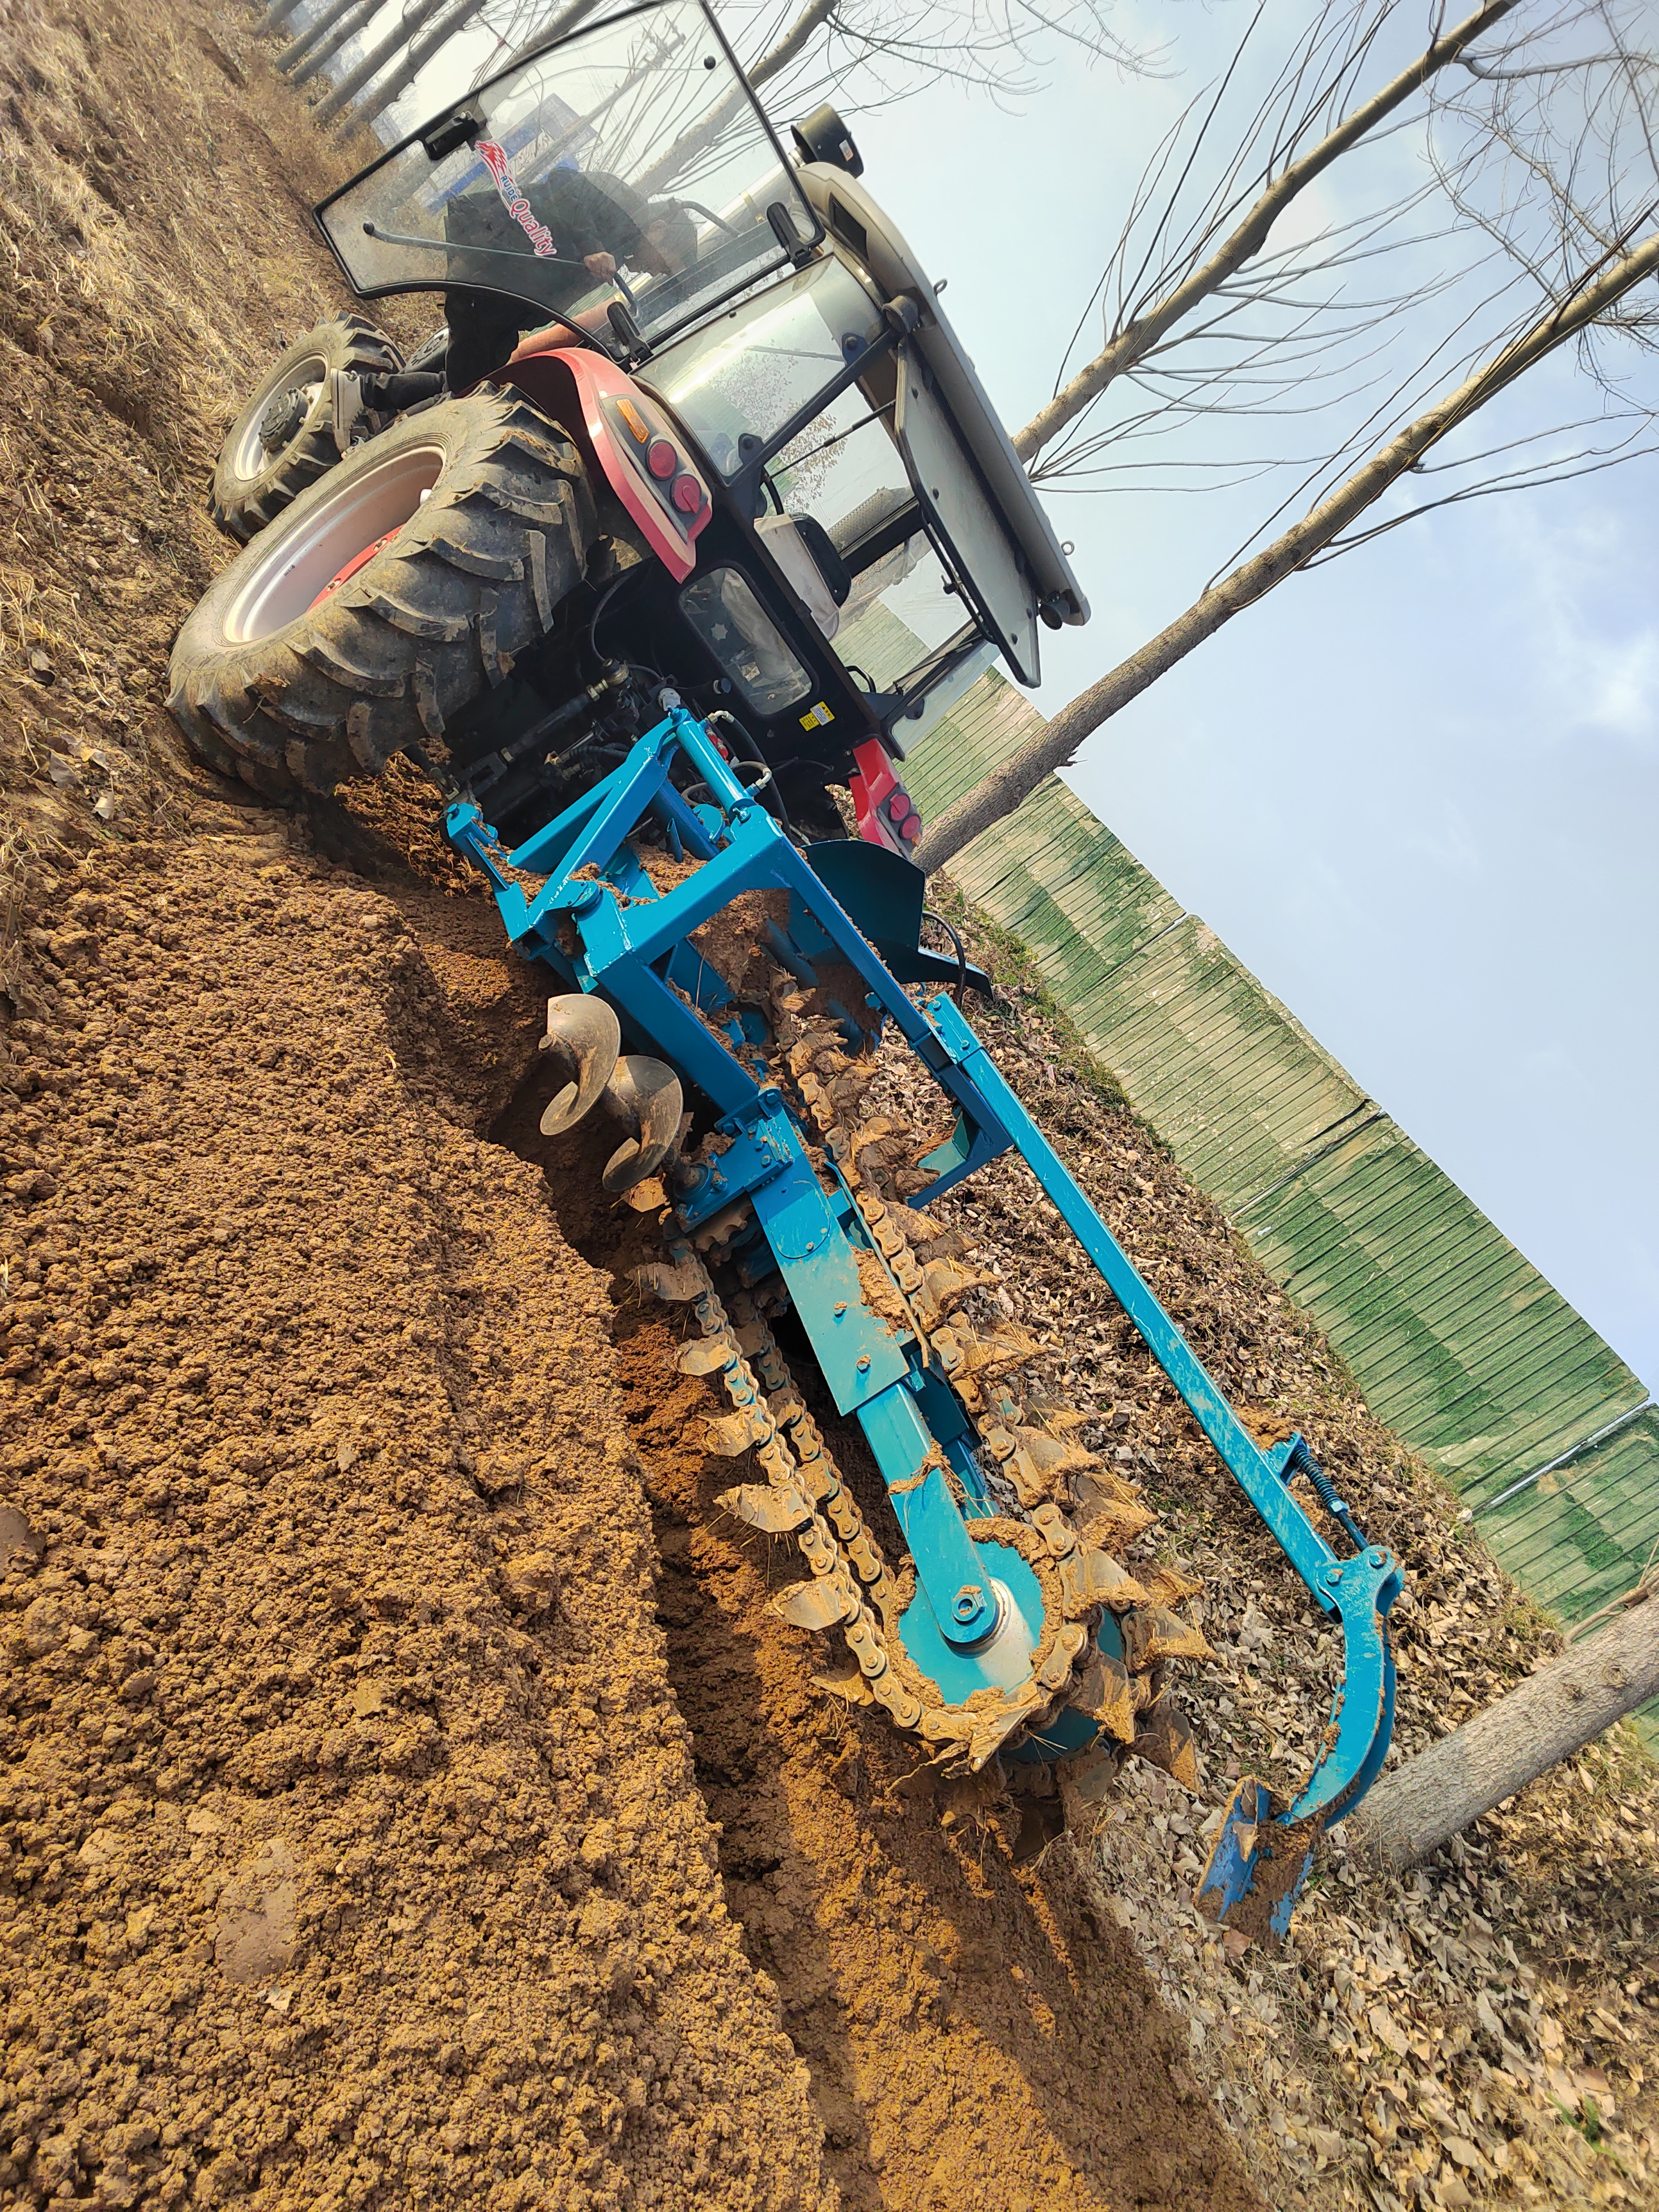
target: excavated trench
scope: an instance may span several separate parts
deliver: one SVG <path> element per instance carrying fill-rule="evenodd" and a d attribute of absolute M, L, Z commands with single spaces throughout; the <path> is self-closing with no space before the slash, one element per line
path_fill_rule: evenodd
<path fill-rule="evenodd" d="M 1062 1842 L 1030 1867 L 1014 1863 L 1015 1823 L 1003 1816 L 948 1826 L 930 1791 L 918 1789 L 919 1753 L 878 1710 L 849 1708 L 811 1679 L 845 1656 L 770 1613 L 769 1594 L 799 1573 L 793 1544 L 755 1533 L 714 1502 L 744 1469 L 703 1449 L 703 1415 L 720 1410 L 710 1383 L 678 1373 L 673 1355 L 688 1326 L 685 1310 L 641 1297 L 628 1270 L 661 1252 L 656 1219 L 605 1194 L 599 1175 L 617 1134 L 600 1114 L 564 1139 L 545 1140 L 536 1128 L 546 1081 L 532 1066 L 489 1135 L 543 1170 L 548 1204 L 566 1241 L 608 1282 L 623 1414 L 643 1472 L 657 1547 L 657 1617 L 667 1641 L 669 1676 L 690 1733 L 696 1780 L 716 1828 L 725 1897 L 757 1972 L 777 1990 L 787 2034 L 809 2069 L 829 2172 L 858 2212 L 976 2201 L 1046 2212 L 1122 2206 L 1245 2207 L 1257 2202 L 1137 1958 L 1077 1853 Z M 797 1379 L 871 1525 L 896 1550 L 878 1479 L 855 1429 L 839 1422 L 787 1321 L 778 1330 Z"/>

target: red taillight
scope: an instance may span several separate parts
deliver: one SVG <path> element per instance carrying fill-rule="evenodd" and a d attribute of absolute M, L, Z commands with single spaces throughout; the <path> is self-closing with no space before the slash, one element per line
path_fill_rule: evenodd
<path fill-rule="evenodd" d="M 689 515 L 697 514 L 702 503 L 703 496 L 702 488 L 696 479 L 687 474 L 682 474 L 673 483 L 670 495 L 672 504 L 681 512 Z"/>
<path fill-rule="evenodd" d="M 679 454 L 666 439 L 654 438 L 647 447 L 645 457 L 647 469 L 652 475 L 660 481 L 667 481 L 681 466 Z"/>
<path fill-rule="evenodd" d="M 915 843 L 920 840 L 924 827 L 920 813 L 914 813 L 900 826 L 900 835 L 907 842 Z"/>
<path fill-rule="evenodd" d="M 885 803 L 889 818 L 896 823 L 902 823 L 911 811 L 912 803 L 908 793 L 902 787 L 891 793 Z"/>

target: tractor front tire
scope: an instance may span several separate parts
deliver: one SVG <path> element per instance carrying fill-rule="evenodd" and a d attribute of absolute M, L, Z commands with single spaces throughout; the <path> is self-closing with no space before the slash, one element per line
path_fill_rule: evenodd
<path fill-rule="evenodd" d="M 516 657 L 547 634 L 560 601 L 580 584 L 597 520 L 580 456 L 565 432 L 516 393 L 489 387 L 405 417 L 359 448 L 294 501 L 218 577 L 181 629 L 170 661 L 168 706 L 198 758 L 275 800 L 381 772 L 392 755 L 407 750 L 441 765 L 447 722 L 507 677 Z"/>
<path fill-rule="evenodd" d="M 209 511 L 218 527 L 238 543 L 246 543 L 264 528 L 301 491 L 338 463 L 340 456 L 334 437 L 329 391 L 329 372 L 339 368 L 359 375 L 395 373 L 403 364 L 392 340 L 357 316 L 345 316 L 325 323 L 289 348 L 264 377 L 235 422 L 219 456 L 209 495 Z"/>

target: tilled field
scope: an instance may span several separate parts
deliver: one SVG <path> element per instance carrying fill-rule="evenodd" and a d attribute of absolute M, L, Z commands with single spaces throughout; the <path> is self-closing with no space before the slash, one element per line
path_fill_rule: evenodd
<path fill-rule="evenodd" d="M 5 1485 L 12 1521 L 7 1738 L 9 2184 L 28 2203 L 94 2185 L 100 2203 L 620 2204 L 827 2203 L 805 2075 L 727 1913 L 652 1608 L 655 1563 L 599 1286 L 549 1222 L 534 1172 L 468 1133 L 469 1106 L 533 1032 L 538 1009 L 522 979 L 471 949 L 469 908 L 428 955 L 392 908 L 351 878 L 295 863 L 283 827 L 109 858 L 81 872 L 37 955 L 14 1032 L 22 1099 L 11 1133 L 13 1320 Z"/>
<path fill-rule="evenodd" d="M 1121 2208 L 1657 2200 L 1651 2142 L 1658 1809 L 1650 1782 L 1599 1753 L 1536 1789 L 1411 1887 L 1353 1886 L 1335 1860 L 1281 1960 L 1214 1944 L 1189 1905 L 1206 1821 L 1241 1759 L 1288 1779 L 1322 1713 L 1322 1652 L 1289 1577 L 1014 1168 L 955 1206 L 1043 1356 L 1039 1376 L 1164 1514 L 1144 1551 L 1209 1577 L 1201 1613 L 1218 1656 L 1181 1687 L 1206 1756 L 1198 1800 L 1131 1760 L 1100 1807 L 1100 1826 L 1017 1866 L 1012 1815 L 948 1826 L 879 1714 L 849 1713 L 811 1685 L 823 1653 L 764 1608 L 783 1560 L 712 1504 L 734 1470 L 701 1449 L 709 1391 L 671 1365 L 679 1321 L 626 1286 L 647 1224 L 599 1203 L 592 1135 L 544 1147 L 520 1089 L 540 1012 L 493 918 L 401 799 L 278 818 L 190 767 L 157 703 L 171 634 L 224 551 L 200 511 L 209 465 L 241 380 L 338 296 L 300 216 L 334 171 L 235 12 L 193 0 L 165 22 L 0 6 L 0 213 L 15 272 L 0 319 L 0 771 L 4 812 L 0 1619 L 1 2205 L 665 2206 Z M 1540 1649 L 1540 1635 L 1332 1362 L 1132 1117 L 1068 1061 L 1063 1030 L 1028 997 L 1012 1020 L 975 1008 L 1006 1066 L 1240 1402 L 1300 1420 L 1413 1570 L 1401 1737 L 1449 1725 Z"/>

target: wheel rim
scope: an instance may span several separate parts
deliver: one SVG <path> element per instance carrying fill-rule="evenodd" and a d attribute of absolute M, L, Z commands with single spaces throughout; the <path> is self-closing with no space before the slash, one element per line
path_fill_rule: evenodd
<path fill-rule="evenodd" d="M 279 398 L 311 386 L 321 389 L 326 381 L 327 366 L 320 356 L 312 356 L 271 381 L 268 388 L 260 393 L 248 413 L 248 425 L 236 447 L 233 465 L 237 477 L 250 482 L 264 474 L 280 456 L 267 452 L 258 437 L 261 425 L 273 404 Z"/>
<path fill-rule="evenodd" d="M 226 614 L 225 634 L 228 642 L 246 643 L 268 636 L 307 612 L 326 587 L 377 542 L 391 536 L 416 514 L 443 471 L 445 456 L 437 447 L 422 446 L 361 463 L 345 474 L 345 480 L 324 478 L 328 491 L 297 520 L 293 508 L 242 556 L 248 573 Z"/>

